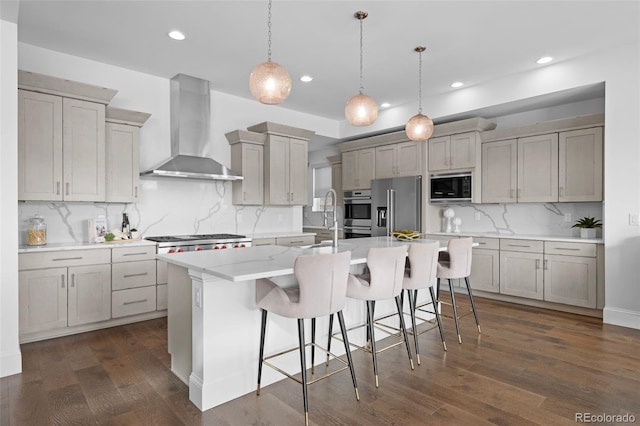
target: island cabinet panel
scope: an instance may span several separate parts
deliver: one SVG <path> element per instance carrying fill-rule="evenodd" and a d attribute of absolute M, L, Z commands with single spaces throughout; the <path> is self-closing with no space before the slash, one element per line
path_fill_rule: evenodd
<path fill-rule="evenodd" d="M 565 132 L 560 132 L 559 137 L 559 202 L 603 201 L 603 131 L 601 127 Z"/>

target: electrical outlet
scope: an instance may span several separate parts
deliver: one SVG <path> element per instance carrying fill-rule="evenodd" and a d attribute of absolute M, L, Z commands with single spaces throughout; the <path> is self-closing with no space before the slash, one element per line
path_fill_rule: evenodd
<path fill-rule="evenodd" d="M 639 226 L 639 216 L 640 215 L 631 213 L 630 215 L 629 213 L 629 225 L 632 226 Z"/>
<path fill-rule="evenodd" d="M 564 222 L 570 222 L 572 221 L 571 216 L 571 214 L 569 213 L 565 213 L 564 216 Z"/>
<path fill-rule="evenodd" d="M 481 213 L 479 212 L 475 212 L 474 215 L 474 220 L 476 221 L 480 221 L 481 219 Z"/>
<path fill-rule="evenodd" d="M 201 289 L 197 288 L 195 294 L 195 306 L 199 308 L 203 307 L 202 306 L 201 293 Z"/>

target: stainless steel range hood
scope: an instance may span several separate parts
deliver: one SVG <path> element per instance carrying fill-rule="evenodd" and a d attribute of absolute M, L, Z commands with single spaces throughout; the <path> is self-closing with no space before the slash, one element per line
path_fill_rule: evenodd
<path fill-rule="evenodd" d="M 239 180 L 243 178 L 220 163 L 204 155 L 210 140 L 210 95 L 209 82 L 204 80 L 182 74 L 178 74 L 170 80 L 170 116 L 171 138 L 171 157 L 158 165 L 140 174 L 142 176 L 154 176 L 214 180 Z"/>

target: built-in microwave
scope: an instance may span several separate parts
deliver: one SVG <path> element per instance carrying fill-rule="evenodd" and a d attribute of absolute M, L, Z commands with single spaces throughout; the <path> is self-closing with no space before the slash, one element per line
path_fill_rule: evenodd
<path fill-rule="evenodd" d="M 346 238 L 371 237 L 371 190 L 358 190 L 356 191 L 345 191 L 343 199 L 344 201 L 344 233 Z"/>
<path fill-rule="evenodd" d="M 430 203 L 463 203 L 472 201 L 472 172 L 462 172 L 458 173 L 430 174 Z"/>

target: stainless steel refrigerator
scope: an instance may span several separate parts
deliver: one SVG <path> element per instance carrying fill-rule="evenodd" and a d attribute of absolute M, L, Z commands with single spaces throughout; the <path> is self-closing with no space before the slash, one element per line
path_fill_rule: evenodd
<path fill-rule="evenodd" d="M 422 200 L 422 176 L 411 176 L 399 178 L 377 179 L 372 181 L 371 200 L 372 236 L 390 236 L 392 231 L 399 229 L 409 229 L 421 232 Z"/>

